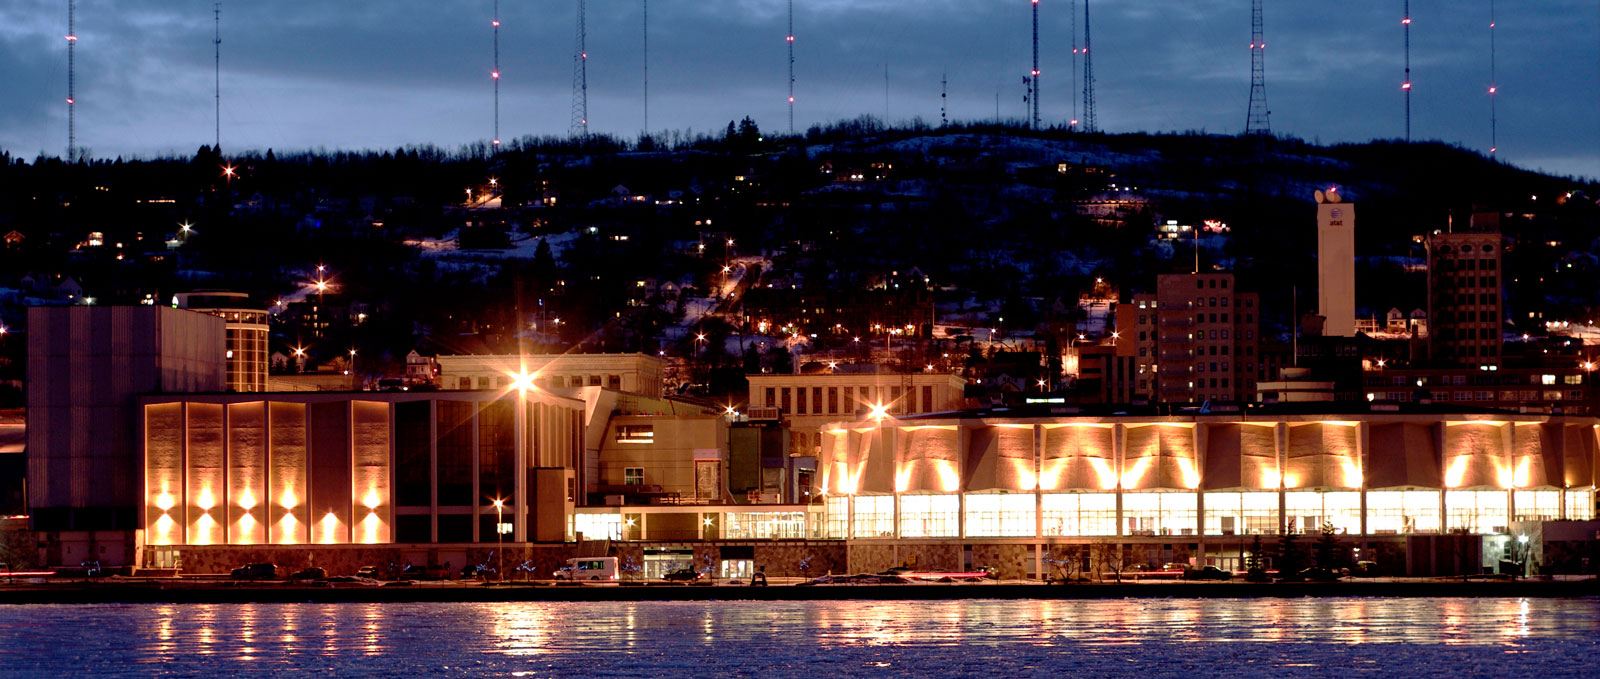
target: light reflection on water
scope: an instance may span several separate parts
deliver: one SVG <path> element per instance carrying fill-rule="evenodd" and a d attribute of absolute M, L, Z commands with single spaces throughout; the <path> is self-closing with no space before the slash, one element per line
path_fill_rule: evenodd
<path fill-rule="evenodd" d="M 725 674 L 770 678 L 830 676 L 1043 676 L 1071 668 L 1096 675 L 1141 671 L 1161 675 L 1288 676 L 1323 672 L 1487 676 L 1532 672 L 1542 677 L 1593 676 L 1585 660 L 1600 650 L 1600 600 L 1596 599 L 1354 599 L 1154 600 L 1047 601 L 367 604 L 112 605 L 0 607 L 0 673 L 9 676 L 162 676 L 269 675 L 291 670 L 348 675 L 495 676 L 667 676 Z"/>

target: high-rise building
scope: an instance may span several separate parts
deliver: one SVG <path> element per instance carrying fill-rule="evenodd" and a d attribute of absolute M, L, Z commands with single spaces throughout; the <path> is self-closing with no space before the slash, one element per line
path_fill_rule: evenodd
<path fill-rule="evenodd" d="M 1499 365 L 1502 352 L 1503 301 L 1501 280 L 1502 242 L 1496 214 L 1475 214 L 1468 230 L 1433 234 L 1427 240 L 1428 260 L 1428 302 L 1430 359 L 1441 364 L 1471 367 Z"/>
<path fill-rule="evenodd" d="M 1322 330 L 1325 336 L 1355 336 L 1354 238 L 1355 204 L 1343 202 L 1336 189 L 1316 192 L 1318 216 L 1317 226 L 1318 248 L 1318 313 L 1326 319 Z"/>
<path fill-rule="evenodd" d="M 1135 351 L 1134 397 L 1169 403 L 1212 402 L 1241 402 L 1253 399 L 1257 373 L 1259 337 L 1258 294 L 1238 292 L 1233 274 L 1211 273 L 1159 275 L 1156 295 L 1137 294 L 1130 305 L 1118 305 L 1120 343 L 1132 340 Z M 1123 319 L 1134 317 L 1130 326 Z"/>
<path fill-rule="evenodd" d="M 214 291 L 179 293 L 176 297 L 176 307 L 224 318 L 226 331 L 227 390 L 237 392 L 265 392 L 268 367 L 268 315 L 266 310 L 252 305 L 246 293 Z"/>

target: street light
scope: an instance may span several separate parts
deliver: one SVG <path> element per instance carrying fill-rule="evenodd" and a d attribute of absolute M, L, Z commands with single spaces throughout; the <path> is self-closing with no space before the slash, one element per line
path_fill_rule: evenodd
<path fill-rule="evenodd" d="M 497 568 L 497 580 L 503 582 L 503 568 L 504 564 L 503 543 L 504 528 L 503 515 L 503 499 L 496 498 L 493 502 L 497 515 L 496 531 L 497 535 L 497 553 L 499 562 Z"/>

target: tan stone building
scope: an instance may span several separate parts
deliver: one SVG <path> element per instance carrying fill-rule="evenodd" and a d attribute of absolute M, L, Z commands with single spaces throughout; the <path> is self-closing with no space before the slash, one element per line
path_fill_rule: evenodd
<path fill-rule="evenodd" d="M 929 372 L 909 374 L 828 372 L 807 374 L 769 374 L 749 375 L 749 406 L 752 410 L 760 408 L 776 408 L 789 424 L 793 441 L 792 454 L 814 455 L 821 444 L 820 432 L 829 423 L 869 412 L 873 406 L 882 406 L 890 414 L 915 414 L 955 410 L 963 407 L 965 380 L 957 375 Z"/>
<path fill-rule="evenodd" d="M 636 353 L 632 354 L 555 354 L 441 355 L 436 357 L 440 387 L 447 390 L 468 389 L 496 389 L 510 387 L 520 374 L 531 374 L 533 387 L 548 388 L 594 386 L 657 397 L 663 394 L 663 361 L 658 357 Z"/>

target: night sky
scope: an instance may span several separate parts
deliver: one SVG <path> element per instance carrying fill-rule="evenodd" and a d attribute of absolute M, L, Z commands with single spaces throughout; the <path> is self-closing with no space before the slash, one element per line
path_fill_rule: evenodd
<path fill-rule="evenodd" d="M 450 147 L 492 136 L 490 0 L 428 0 L 223 2 L 222 130 L 224 149 L 388 148 L 424 142 Z M 1025 0 L 796 0 L 797 127 L 864 114 L 885 115 L 884 66 L 889 66 L 888 119 L 938 121 L 941 72 L 948 71 L 951 118 L 992 119 L 998 91 L 1001 116 L 1023 117 L 1021 78 L 1029 68 L 1029 6 Z M 166 0 L 80 0 L 78 11 L 78 141 L 96 157 L 189 154 L 213 137 L 212 2 Z M 1100 128 L 1110 132 L 1199 130 L 1237 134 L 1244 126 L 1249 86 L 1249 0 L 1100 0 L 1092 6 Z M 1274 130 L 1326 143 L 1403 136 L 1401 2 L 1266 2 L 1267 88 Z M 1501 0 L 1498 5 L 1499 156 L 1520 166 L 1600 177 L 1600 4 L 1593 0 Z M 650 127 L 708 132 L 749 114 L 767 131 L 787 129 L 784 0 L 656 0 L 650 3 Z M 1489 148 L 1489 0 L 1412 1 L 1413 138 L 1442 140 L 1485 151 Z M 66 0 L 7 0 L 0 11 L 0 147 L 26 158 L 65 150 Z M 570 122 L 575 0 L 502 0 L 502 138 L 566 133 Z M 590 130 L 633 137 L 643 129 L 640 0 L 593 0 L 588 4 Z M 1042 0 L 1042 117 L 1060 124 L 1072 116 L 1069 0 Z"/>

